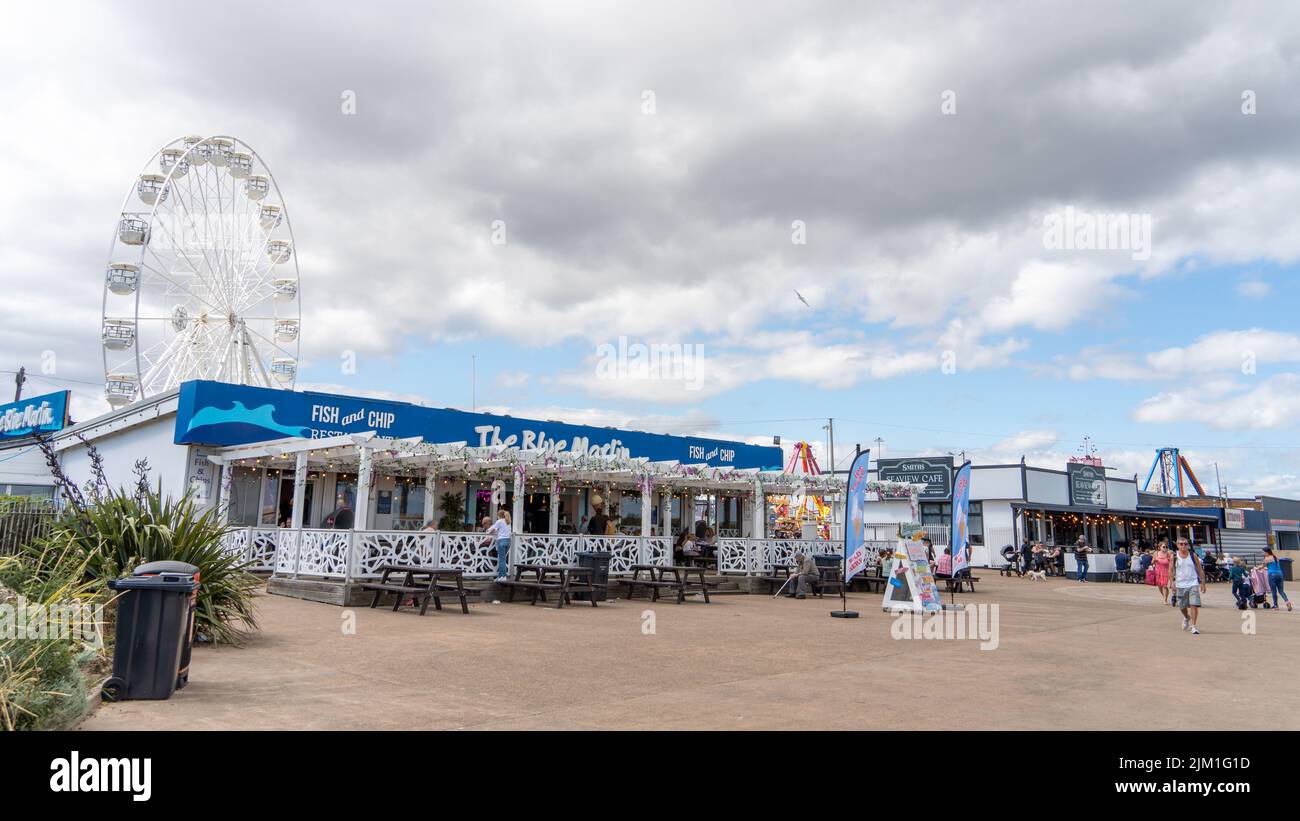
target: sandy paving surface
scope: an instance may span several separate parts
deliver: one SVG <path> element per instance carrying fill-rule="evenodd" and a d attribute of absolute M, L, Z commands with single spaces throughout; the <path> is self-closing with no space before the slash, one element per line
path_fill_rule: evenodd
<path fill-rule="evenodd" d="M 934 712 L 951 713 L 954 699 L 972 729 L 1300 729 L 1300 713 L 1276 709 L 1275 692 L 1300 675 L 1300 613 L 1255 610 L 1257 634 L 1245 635 L 1226 584 L 1210 587 L 1198 637 L 1180 631 L 1181 617 L 1146 586 L 1004 579 L 984 571 L 979 594 L 958 596 L 958 603 L 999 604 L 999 647 L 985 652 L 977 641 L 902 641 L 890 636 L 893 617 L 879 611 L 880 595 L 852 594 L 849 606 L 862 612 L 861 620 L 830 619 L 838 601 L 774 599 L 759 595 L 714 596 L 714 604 L 629 601 L 555 609 L 524 604 L 474 604 L 468 617 L 453 609 L 420 618 L 414 610 L 350 609 L 274 596 L 260 598 L 261 631 L 245 648 L 196 648 L 189 686 L 168 701 L 105 704 L 82 725 L 86 729 L 172 728 L 349 729 L 657 728 L 666 729 L 934 728 Z M 1160 705 L 1173 687 L 1189 709 L 1173 712 Z M 643 635 L 643 610 L 655 613 L 655 634 Z M 344 614 L 355 615 L 356 634 L 343 633 Z"/>

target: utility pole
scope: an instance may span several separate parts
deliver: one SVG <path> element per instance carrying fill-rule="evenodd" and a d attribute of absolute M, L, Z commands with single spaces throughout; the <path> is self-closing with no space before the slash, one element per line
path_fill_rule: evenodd
<path fill-rule="evenodd" d="M 833 418 L 828 418 L 828 423 L 827 427 L 829 439 L 828 445 L 830 462 L 830 472 L 834 477 L 836 467 L 834 453 L 834 443 Z"/>
<path fill-rule="evenodd" d="M 25 366 L 20 366 L 15 378 L 16 389 L 15 392 L 14 401 L 16 402 L 20 401 L 24 384 L 26 380 L 25 371 Z"/>

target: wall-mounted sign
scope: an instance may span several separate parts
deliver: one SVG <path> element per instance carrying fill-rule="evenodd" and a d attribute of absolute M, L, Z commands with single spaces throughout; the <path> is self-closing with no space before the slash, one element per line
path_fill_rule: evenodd
<path fill-rule="evenodd" d="M 35 433 L 52 433 L 63 429 L 67 425 L 69 404 L 68 398 L 69 392 L 65 390 L 21 400 L 0 406 L 0 439 L 14 439 L 31 435 Z"/>
<path fill-rule="evenodd" d="M 1224 510 L 1225 520 L 1225 525 L 1226 529 L 1243 530 L 1246 528 L 1246 517 L 1245 510 L 1228 508 Z"/>
<path fill-rule="evenodd" d="M 1071 504 L 1075 506 L 1102 508 L 1107 507 L 1108 499 L 1105 468 L 1089 464 L 1071 463 L 1066 466 Z"/>
<path fill-rule="evenodd" d="M 782 470 L 781 448 L 705 438 L 668 435 L 460 411 L 371 398 L 245 386 L 207 381 L 190 381 L 180 386 L 174 443 L 231 446 L 289 437 L 324 438 L 375 430 L 382 437 L 402 438 L 420 436 L 427 443 L 465 442 L 472 446 L 549 450 L 595 456 L 648 459 L 744 469 L 751 468 Z"/>
<path fill-rule="evenodd" d="M 937 458 L 887 459 L 877 460 L 879 480 L 915 484 L 925 484 L 925 490 L 918 496 L 921 501 L 946 501 L 952 496 L 952 478 L 954 462 L 951 457 Z"/>

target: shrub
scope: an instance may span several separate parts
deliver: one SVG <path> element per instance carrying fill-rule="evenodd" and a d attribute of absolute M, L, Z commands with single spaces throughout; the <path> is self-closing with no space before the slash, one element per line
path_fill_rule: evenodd
<path fill-rule="evenodd" d="M 32 638 L 16 635 L 0 635 L 0 730 L 65 729 L 82 715 L 87 705 L 86 679 L 82 668 L 103 661 L 103 646 L 87 648 L 66 638 Z M 0 558 L 0 601 L 17 606 L 20 595 L 27 604 L 63 605 L 74 602 L 91 606 L 103 599 L 95 593 L 96 584 L 85 577 L 85 562 L 70 545 L 61 550 L 48 545 L 17 556 Z M 103 624 L 95 624 L 102 636 Z"/>
<path fill-rule="evenodd" d="M 137 484 L 132 489 L 108 489 L 97 453 L 88 445 L 95 478 L 84 497 L 76 486 L 64 475 L 48 442 L 39 441 L 51 470 L 69 503 L 67 514 L 54 525 L 47 536 L 21 552 L 30 558 L 46 546 L 71 545 L 77 555 L 85 559 L 85 578 L 102 586 L 109 580 L 123 576 L 142 563 L 167 560 L 184 562 L 197 566 L 200 572 L 196 614 L 196 632 L 200 640 L 237 644 L 243 640 L 242 628 L 255 629 L 254 597 L 262 581 L 247 571 L 247 563 L 223 548 L 222 540 L 228 529 L 215 509 L 200 510 L 189 492 L 178 499 L 164 495 L 160 484 L 152 489 L 147 482 L 148 464 L 142 460 L 136 463 Z"/>

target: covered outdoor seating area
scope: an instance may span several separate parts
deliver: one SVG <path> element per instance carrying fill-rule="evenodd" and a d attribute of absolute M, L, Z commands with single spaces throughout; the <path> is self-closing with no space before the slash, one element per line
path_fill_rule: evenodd
<path fill-rule="evenodd" d="M 384 438 L 372 432 L 321 439 L 292 438 L 222 449 L 208 458 L 223 468 L 218 505 L 229 509 L 233 474 L 277 471 L 292 478 L 292 496 L 281 526 L 254 525 L 234 528 L 227 537 L 227 548 L 245 557 L 253 568 L 281 577 L 366 582 L 382 578 L 392 566 L 456 570 L 468 581 L 497 577 L 497 554 L 490 538 L 457 521 L 457 529 L 438 528 L 437 501 L 447 485 L 466 487 L 472 482 L 511 491 L 493 499 L 495 507 L 510 509 L 515 526 L 509 549 L 509 580 L 532 585 L 525 591 L 541 599 L 559 583 L 555 570 L 538 575 L 537 568 L 574 568 L 581 552 L 609 553 L 609 574 L 614 577 L 648 579 L 646 568 L 654 568 L 656 587 L 686 595 L 677 579 L 692 579 L 690 592 L 708 592 L 701 580 L 711 575 L 755 576 L 792 563 L 795 555 L 843 554 L 840 540 L 767 538 L 768 495 L 813 494 L 826 498 L 842 520 L 842 479 L 755 469 L 741 469 L 549 450 L 469 446 L 465 443 L 427 443 L 420 440 Z M 638 535 L 561 533 L 558 527 L 559 496 L 581 492 L 608 498 L 631 493 L 640 497 Z M 689 528 L 696 498 L 730 498 L 740 513 L 738 535 L 716 538 L 711 556 L 673 557 L 673 510 L 681 511 L 681 526 Z M 310 527 L 303 510 L 311 476 L 346 477 L 355 484 L 356 507 L 328 528 Z M 379 529 L 372 525 L 392 501 L 375 489 L 381 477 L 391 483 L 420 483 L 423 487 L 423 529 Z M 547 532 L 520 532 L 524 499 L 530 494 L 549 494 L 551 518 Z M 578 582 L 570 570 L 564 573 L 571 593 Z"/>

